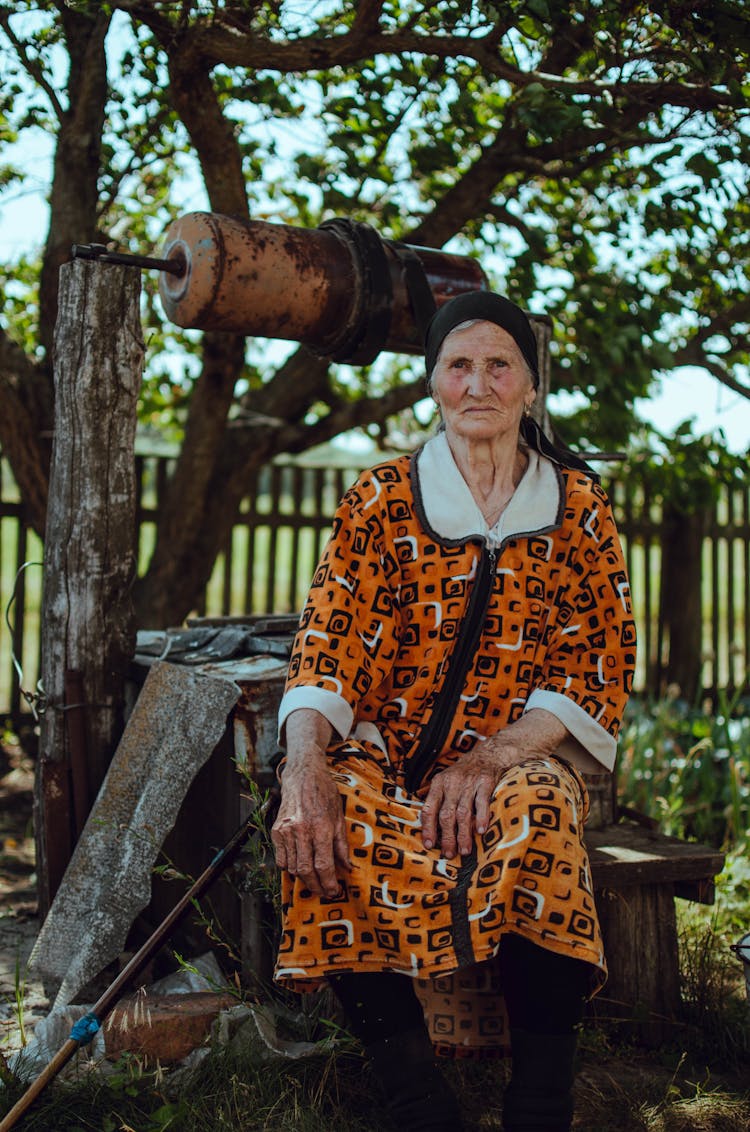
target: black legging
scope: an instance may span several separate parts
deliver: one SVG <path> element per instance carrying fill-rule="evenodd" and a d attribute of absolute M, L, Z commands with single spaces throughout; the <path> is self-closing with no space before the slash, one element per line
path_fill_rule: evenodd
<path fill-rule="evenodd" d="M 510 933 L 503 936 L 500 951 L 500 957 L 503 991 L 510 1027 L 538 1034 L 571 1034 L 581 1022 L 591 983 L 591 966 L 584 961 L 560 955 L 534 944 L 522 937 Z"/>
<path fill-rule="evenodd" d="M 590 967 L 584 961 L 558 955 L 513 934 L 506 934 L 501 942 L 500 957 L 504 996 L 510 1027 L 533 1033 L 557 1034 L 572 1033 L 581 1021 L 590 982 Z M 365 1046 L 421 1025 L 423 1021 L 422 1007 L 409 976 L 386 972 L 336 974 L 328 979 L 343 1008 L 352 1032 Z"/>

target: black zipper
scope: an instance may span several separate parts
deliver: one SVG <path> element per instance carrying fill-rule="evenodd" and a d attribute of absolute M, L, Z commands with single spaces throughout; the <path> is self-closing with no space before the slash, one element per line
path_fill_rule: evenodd
<path fill-rule="evenodd" d="M 417 747 L 406 763 L 404 778 L 406 789 L 412 793 L 416 792 L 422 780 L 440 752 L 451 726 L 468 671 L 473 661 L 479 642 L 492 593 L 497 551 L 485 543 L 461 630 L 450 661 L 449 668 L 432 714 L 423 732 Z"/>

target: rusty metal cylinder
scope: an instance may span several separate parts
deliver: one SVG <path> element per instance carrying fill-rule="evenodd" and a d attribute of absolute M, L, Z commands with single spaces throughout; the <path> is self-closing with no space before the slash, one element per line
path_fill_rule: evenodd
<path fill-rule="evenodd" d="M 161 255 L 182 265 L 182 275 L 161 272 L 159 289 L 166 316 L 179 326 L 300 341 L 321 355 L 365 365 L 382 350 L 409 353 L 422 352 L 422 338 L 409 295 L 416 270 L 438 306 L 457 294 L 488 288 L 487 278 L 478 262 L 470 257 L 382 240 L 370 226 L 339 220 L 312 230 L 261 221 L 245 221 L 213 213 L 197 212 L 181 217 L 167 229 Z"/>

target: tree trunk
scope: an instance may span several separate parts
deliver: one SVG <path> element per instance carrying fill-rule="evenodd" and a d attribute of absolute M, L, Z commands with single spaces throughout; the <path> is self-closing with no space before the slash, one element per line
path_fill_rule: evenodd
<path fill-rule="evenodd" d="M 48 488 L 49 442 L 43 435 L 43 423 L 30 407 L 25 396 L 27 389 L 26 379 L 33 373 L 33 367 L 23 353 L 0 331 L 0 450 L 10 466 L 23 503 L 26 520 L 42 538 L 45 530 Z"/>
<path fill-rule="evenodd" d="M 77 260 L 62 267 L 55 349 L 56 414 L 45 544 L 45 566 L 42 623 L 42 682 L 47 704 L 42 720 L 35 800 L 40 909 L 46 914 L 122 730 L 125 674 L 134 650 L 135 623 L 130 594 L 136 569 L 135 548 L 136 491 L 134 453 L 137 396 L 140 387 L 144 349 L 139 316 L 140 270 Z"/>
<path fill-rule="evenodd" d="M 59 5 L 70 63 L 67 85 L 67 110 L 58 104 L 59 130 L 55 151 L 53 180 L 50 195 L 50 223 L 44 254 L 40 282 L 40 339 L 49 357 L 51 337 L 57 314 L 59 267 L 70 258 L 71 245 L 76 242 L 83 243 L 97 238 L 97 213 L 102 137 L 108 91 L 105 40 L 112 14 L 103 9 L 94 15 L 73 10 L 73 5 Z"/>
<path fill-rule="evenodd" d="M 681 695 L 691 702 L 695 700 L 701 689 L 702 651 L 702 611 L 701 588 L 703 543 L 709 520 L 709 513 L 704 509 L 692 514 L 682 514 L 665 502 L 663 517 L 661 583 L 660 592 L 660 618 L 668 648 L 668 656 L 661 674 L 661 683 L 679 687 Z"/>

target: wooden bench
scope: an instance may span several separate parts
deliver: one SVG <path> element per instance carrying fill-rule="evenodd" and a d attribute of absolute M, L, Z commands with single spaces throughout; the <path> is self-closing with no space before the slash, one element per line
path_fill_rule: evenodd
<path fill-rule="evenodd" d="M 680 982 L 675 897 L 706 904 L 714 901 L 714 878 L 723 868 L 725 856 L 711 847 L 685 842 L 626 819 L 586 833 L 596 899 L 609 969 L 609 979 L 599 999 L 594 1001 L 593 1012 L 624 1019 L 645 1044 L 658 1044 L 671 1034 L 680 1014 Z"/>
<path fill-rule="evenodd" d="M 612 777 L 599 775 L 589 780 L 593 808 L 586 836 L 609 969 L 609 982 L 595 1001 L 594 1011 L 628 1021 L 643 1042 L 658 1044 L 672 1030 L 681 1010 L 675 897 L 710 904 L 714 898 L 714 879 L 724 866 L 723 854 L 707 846 L 687 843 L 660 833 L 651 819 L 623 820 L 614 800 Z M 285 648 L 268 630 L 269 618 L 258 622 L 258 655 L 221 660 L 219 645 L 204 636 L 202 647 L 191 646 L 187 637 L 169 656 L 180 662 L 234 679 L 243 690 L 224 737 L 188 792 L 177 823 L 165 847 L 177 867 L 194 874 L 216 846 L 228 838 L 247 812 L 235 762 L 265 789 L 275 784 L 276 716 L 286 674 Z M 271 962 L 267 939 L 267 912 L 258 898 L 245 893 L 236 908 L 224 897 L 222 917 L 230 930 L 239 928 L 243 968 L 263 980 L 269 979 Z M 157 880 L 154 913 L 163 915 L 173 893 L 162 894 Z M 217 622 L 237 631 L 240 618 Z M 150 655 L 163 651 L 157 633 Z M 141 651 L 140 664 L 148 666 L 149 653 Z M 263 641 L 274 651 L 263 652 Z"/>

